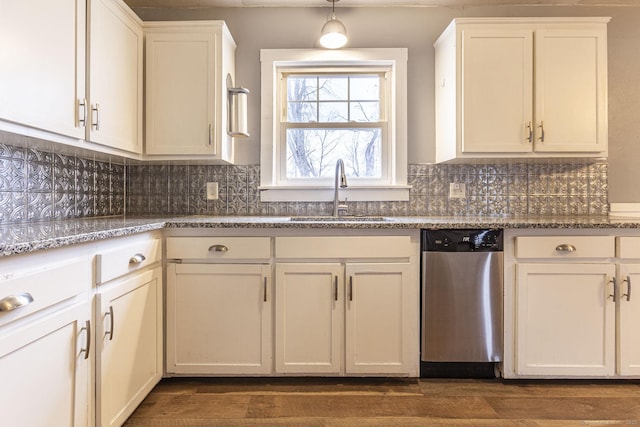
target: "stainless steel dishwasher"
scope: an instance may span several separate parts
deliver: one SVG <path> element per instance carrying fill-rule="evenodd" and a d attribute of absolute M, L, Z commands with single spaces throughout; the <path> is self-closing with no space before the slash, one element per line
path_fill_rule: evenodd
<path fill-rule="evenodd" d="M 422 376 L 485 376 L 498 374 L 496 363 L 502 361 L 503 347 L 503 230 L 487 229 L 456 229 L 452 230 L 422 230 L 422 321 L 421 366 Z"/>

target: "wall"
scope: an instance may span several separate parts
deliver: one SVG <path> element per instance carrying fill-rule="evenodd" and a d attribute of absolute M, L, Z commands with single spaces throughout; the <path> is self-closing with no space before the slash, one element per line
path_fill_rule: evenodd
<path fill-rule="evenodd" d="M 432 44 L 453 17 L 491 16 L 612 16 L 609 29 L 609 200 L 615 202 L 640 202 L 640 186 L 637 185 L 636 159 L 640 158 L 640 131 L 637 124 L 640 113 L 640 57 L 637 53 L 640 45 L 640 6 L 600 7 L 495 7 L 435 8 L 424 7 L 349 8 L 339 4 L 337 14 L 347 27 L 350 39 L 349 47 L 409 47 L 408 78 L 409 82 L 408 157 L 415 163 L 430 163 L 434 161 L 434 53 Z M 222 19 L 227 22 L 238 45 L 236 82 L 251 89 L 249 112 L 251 138 L 237 144 L 237 159 L 240 164 L 254 165 L 259 163 L 260 119 L 260 101 L 259 50 L 263 48 L 315 48 L 318 34 L 328 14 L 329 8 L 220 8 L 177 10 L 148 9 L 142 8 L 135 11 L 145 20 L 191 19 Z"/>

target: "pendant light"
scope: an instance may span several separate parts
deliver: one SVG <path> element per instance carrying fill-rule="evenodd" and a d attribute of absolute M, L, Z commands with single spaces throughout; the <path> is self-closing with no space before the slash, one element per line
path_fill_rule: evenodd
<path fill-rule="evenodd" d="M 335 4 L 337 0 L 326 0 L 332 3 L 332 13 L 331 17 L 324 25 L 321 30 L 320 43 L 323 47 L 330 49 L 337 49 L 343 47 L 347 41 L 346 29 L 343 23 L 336 18 L 335 11 Z"/>

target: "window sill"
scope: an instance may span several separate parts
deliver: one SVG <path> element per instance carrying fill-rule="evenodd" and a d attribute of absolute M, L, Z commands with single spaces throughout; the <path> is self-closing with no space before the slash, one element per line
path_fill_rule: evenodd
<path fill-rule="evenodd" d="M 261 201 L 266 202 L 324 202 L 333 201 L 334 197 L 334 191 L 333 187 L 279 187 L 263 186 L 259 188 Z M 408 201 L 410 186 L 404 185 L 393 185 L 395 186 L 357 187 L 349 187 L 345 189 L 339 189 L 339 196 L 342 201 L 345 197 L 350 201 Z"/>

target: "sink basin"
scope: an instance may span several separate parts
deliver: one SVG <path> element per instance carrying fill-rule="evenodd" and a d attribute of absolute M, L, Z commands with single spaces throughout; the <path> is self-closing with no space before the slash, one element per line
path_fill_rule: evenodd
<path fill-rule="evenodd" d="M 343 216 L 294 216 L 290 218 L 290 221 L 297 222 L 327 221 L 336 221 L 334 222 L 343 221 L 386 221 L 386 218 L 382 216 L 370 216 L 348 215 Z"/>

